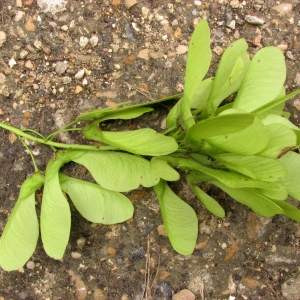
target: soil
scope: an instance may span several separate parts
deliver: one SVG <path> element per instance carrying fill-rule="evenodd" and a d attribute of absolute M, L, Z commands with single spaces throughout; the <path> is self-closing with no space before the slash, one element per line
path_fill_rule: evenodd
<path fill-rule="evenodd" d="M 64 11 L 54 14 L 42 11 L 37 2 L 32 0 L 7 0 L 0 2 L 0 31 L 6 32 L 6 40 L 0 50 L 0 121 L 23 129 L 30 128 L 38 131 L 46 136 L 67 123 L 80 113 L 89 109 L 108 106 L 131 99 L 136 104 L 183 92 L 186 49 L 195 25 L 202 18 L 207 19 L 210 25 L 213 54 L 212 71 L 216 67 L 222 51 L 238 37 L 247 39 L 251 56 L 262 46 L 279 46 L 286 57 L 287 72 L 286 89 L 288 93 L 300 87 L 300 2 L 286 1 L 292 10 L 279 14 L 274 8 L 280 1 L 265 0 L 245 1 L 141 0 L 130 8 L 126 7 L 130 1 L 68 0 Z M 207 212 L 195 198 L 183 180 L 173 185 L 173 189 L 196 210 L 199 220 L 199 235 L 194 253 L 187 257 L 177 254 L 161 230 L 162 221 L 155 195 L 151 189 L 139 189 L 128 194 L 135 207 L 134 219 L 122 224 L 107 226 L 89 223 L 72 207 L 72 225 L 70 239 L 63 260 L 57 261 L 47 256 L 40 241 L 28 264 L 18 271 L 6 272 L 0 269 L 0 299 L 123 299 L 172 299 L 173 295 L 184 289 L 191 291 L 197 299 L 300 299 L 300 225 L 283 216 L 276 216 L 269 219 L 258 217 L 246 207 L 232 200 L 218 189 L 207 186 L 208 193 L 217 198 L 226 210 L 226 217 L 220 220 Z M 17 139 L 7 131 L 0 130 L 0 159 L 2 172 L 0 178 L 0 231 L 1 233 L 18 196 L 20 186 L 26 177 L 34 171 L 30 157 Z M 170 107 L 159 105 L 155 111 L 140 121 L 140 126 L 160 128 L 163 116 Z M 36 150 L 38 166 L 43 170 L 51 156 L 51 150 L 41 145 L 30 145 Z M 294 123 L 299 126 L 300 96 L 289 101 L 286 106 Z M 255 25 L 245 21 L 246 14 L 265 20 L 263 24 Z M 78 134 L 59 136 L 60 141 L 81 141 Z M 68 165 L 65 171 L 83 173 L 76 165 Z M 100 38 L 96 45 L 84 40 L 93 36 Z M 41 190 L 37 198 L 37 211 L 40 206 Z M 76 73 L 84 68 L 85 72 L 82 78 Z"/>

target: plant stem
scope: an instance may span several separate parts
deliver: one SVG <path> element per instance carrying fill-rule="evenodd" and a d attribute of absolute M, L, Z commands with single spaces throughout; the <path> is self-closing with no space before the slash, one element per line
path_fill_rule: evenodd
<path fill-rule="evenodd" d="M 45 139 L 38 138 L 27 133 L 19 129 L 9 125 L 0 122 L 0 128 L 2 128 L 9 131 L 14 133 L 18 136 L 20 136 L 36 142 L 38 143 L 47 145 L 51 147 L 67 149 L 88 150 L 96 151 L 103 150 L 115 150 L 118 148 L 111 146 L 93 146 L 89 145 L 73 144 L 66 144 L 57 142 L 49 141 L 43 140 Z"/>

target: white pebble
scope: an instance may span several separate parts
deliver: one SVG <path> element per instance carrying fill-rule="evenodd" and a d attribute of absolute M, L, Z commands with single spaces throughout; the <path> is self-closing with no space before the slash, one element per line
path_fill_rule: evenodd
<path fill-rule="evenodd" d="M 221 244 L 221 247 L 222 249 L 226 249 L 227 248 L 227 244 L 225 242 Z"/>
<path fill-rule="evenodd" d="M 19 55 L 20 57 L 20 59 L 25 59 L 28 55 L 29 54 L 28 51 L 27 51 L 23 49 L 24 50 L 21 50 Z"/>
<path fill-rule="evenodd" d="M 15 21 L 18 22 L 19 21 L 24 17 L 25 13 L 24 11 L 17 11 L 16 15 L 15 16 Z"/>
<path fill-rule="evenodd" d="M 79 43 L 82 48 L 86 47 L 89 42 L 89 39 L 87 37 L 81 36 L 80 39 Z"/>
<path fill-rule="evenodd" d="M 188 47 L 185 45 L 179 45 L 176 50 L 176 54 L 180 55 L 186 53 L 188 51 Z"/>
<path fill-rule="evenodd" d="M 17 64 L 15 60 L 12 58 L 11 58 L 8 63 L 10 67 L 11 68 L 12 68 Z"/>
<path fill-rule="evenodd" d="M 26 265 L 27 269 L 33 270 L 35 267 L 35 263 L 32 261 L 28 261 Z"/>
<path fill-rule="evenodd" d="M 28 69 L 33 69 L 34 67 L 33 63 L 29 60 L 27 62 L 26 60 L 25 67 Z"/>
<path fill-rule="evenodd" d="M 69 29 L 67 25 L 64 25 L 60 27 L 62 31 L 63 30 L 65 32 L 67 32 Z"/>
<path fill-rule="evenodd" d="M 195 0 L 194 3 L 194 5 L 199 6 L 201 6 L 202 2 L 198 0 Z"/>
<path fill-rule="evenodd" d="M 75 74 L 75 79 L 82 79 L 85 73 L 85 70 L 83 69 L 79 71 Z"/>
<path fill-rule="evenodd" d="M 98 46 L 97 45 L 99 41 L 99 38 L 98 37 L 94 35 L 94 36 L 91 37 L 89 41 L 92 47 Z"/>
<path fill-rule="evenodd" d="M 40 50 L 41 48 L 42 50 L 42 42 L 39 40 L 35 40 L 33 44 L 35 47 L 36 48 Z"/>
<path fill-rule="evenodd" d="M 86 78 L 84 78 L 82 82 L 82 85 L 87 85 L 88 83 Z"/>

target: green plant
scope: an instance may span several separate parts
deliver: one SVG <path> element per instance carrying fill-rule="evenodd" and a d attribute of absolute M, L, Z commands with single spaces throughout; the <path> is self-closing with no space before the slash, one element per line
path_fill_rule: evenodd
<path fill-rule="evenodd" d="M 251 61 L 247 52 L 247 42 L 242 39 L 235 41 L 224 52 L 214 78 L 204 78 L 210 66 L 211 56 L 209 27 L 206 21 L 201 21 L 195 30 L 190 42 L 186 70 L 184 93 L 145 104 L 126 106 L 116 109 L 93 110 L 82 114 L 65 127 L 47 137 L 37 133 L 33 135 L 0 122 L 0 127 L 15 133 L 20 139 L 25 138 L 53 147 L 55 154 L 48 164 L 44 174 L 36 168 L 35 173 L 23 183 L 18 200 L 8 220 L 0 241 L 0 266 L 6 270 L 14 270 L 22 267 L 34 252 L 39 235 L 39 224 L 35 209 L 35 191 L 44 185 L 40 219 L 41 237 L 46 253 L 56 259 L 62 259 L 68 242 L 71 224 L 70 209 L 65 194 L 67 194 L 81 215 L 89 221 L 105 224 L 115 224 L 133 218 L 133 205 L 123 193 L 141 186 L 153 187 L 158 199 L 163 220 L 172 246 L 179 254 L 188 255 L 193 252 L 198 234 L 198 221 L 195 211 L 169 188 L 167 182 L 180 180 L 180 174 L 184 176 L 201 203 L 214 215 L 222 218 L 226 215 L 219 203 L 200 188 L 201 182 L 208 182 L 222 189 L 234 199 L 246 205 L 259 215 L 267 217 L 283 214 L 296 221 L 300 221 L 300 210 L 286 202 L 288 195 L 300 200 L 300 187 L 298 180 L 300 165 L 300 156 L 295 151 L 300 143 L 300 129 L 288 120 L 288 113 L 283 111 L 285 101 L 298 94 L 300 89 L 286 95 L 284 85 L 286 68 L 283 55 L 277 47 L 267 47 L 259 50 Z M 129 131 L 113 132 L 99 130 L 99 123 L 108 120 L 137 118 L 152 110 L 151 104 L 180 98 L 166 117 L 167 129 L 160 133 L 148 128 Z M 57 143 L 53 141 L 58 132 L 80 130 L 86 138 L 106 144 L 102 146 Z M 61 167 L 71 161 L 83 165 L 93 176 L 95 183 L 69 177 L 60 172 Z M 86 124 L 80 129 L 72 126 L 80 122 Z M 225 100 L 230 96 L 235 99 L 230 102 Z"/>

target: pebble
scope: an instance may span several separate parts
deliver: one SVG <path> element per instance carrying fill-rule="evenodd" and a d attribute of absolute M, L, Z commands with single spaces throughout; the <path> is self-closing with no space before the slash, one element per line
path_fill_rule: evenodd
<path fill-rule="evenodd" d="M 10 67 L 11 68 L 12 68 L 17 64 L 15 60 L 13 59 L 15 58 L 11 58 L 8 63 Z"/>
<path fill-rule="evenodd" d="M 82 79 L 85 73 L 85 70 L 83 69 L 79 70 L 75 75 L 75 79 Z"/>
<path fill-rule="evenodd" d="M 202 2 L 198 0 L 195 0 L 194 3 L 194 5 L 199 6 L 201 6 Z"/>
<path fill-rule="evenodd" d="M 32 261 L 28 261 L 26 265 L 27 269 L 33 270 L 35 267 L 35 263 Z"/>
<path fill-rule="evenodd" d="M 36 48 L 39 50 L 43 49 L 42 48 L 42 42 L 39 40 L 35 40 L 33 44 L 35 47 Z"/>
<path fill-rule="evenodd" d="M 138 58 L 146 60 L 149 60 L 150 56 L 150 50 L 148 49 L 144 49 L 140 51 L 139 50 L 138 57 Z"/>
<path fill-rule="evenodd" d="M 36 28 L 36 27 L 31 18 L 29 18 L 26 22 L 24 26 L 27 31 L 29 31 L 34 32 Z"/>
<path fill-rule="evenodd" d="M 22 299 L 23 300 L 28 298 L 28 296 L 27 292 L 23 291 L 21 292 L 19 292 L 18 295 L 19 299 Z"/>
<path fill-rule="evenodd" d="M 282 3 L 276 6 L 274 6 L 270 9 L 277 11 L 280 15 L 284 15 L 288 14 L 292 11 L 292 7 L 293 8 L 291 3 Z"/>
<path fill-rule="evenodd" d="M 99 38 L 98 37 L 94 35 L 94 36 L 91 37 L 89 41 L 92 47 L 98 46 L 97 45 L 99 41 Z"/>
<path fill-rule="evenodd" d="M 151 58 L 155 60 L 160 59 L 164 57 L 164 53 L 162 51 L 158 51 L 156 52 L 150 52 L 150 54 Z"/>
<path fill-rule="evenodd" d="M 25 67 L 28 69 L 33 69 L 34 67 L 33 63 L 29 60 L 27 62 L 26 60 Z"/>
<path fill-rule="evenodd" d="M 105 294 L 101 289 L 95 288 L 94 291 L 93 300 L 105 300 L 106 298 Z"/>
<path fill-rule="evenodd" d="M 178 55 L 185 54 L 188 50 L 188 46 L 184 45 L 179 45 L 176 49 L 176 54 Z"/>
<path fill-rule="evenodd" d="M 127 56 L 124 60 L 124 63 L 127 65 L 131 65 L 134 61 L 135 59 L 133 55 L 131 55 Z"/>
<path fill-rule="evenodd" d="M 65 72 L 68 67 L 68 64 L 64 62 L 58 61 L 56 64 L 55 72 L 60 75 L 61 75 Z"/>
<path fill-rule="evenodd" d="M 256 16 L 247 15 L 246 14 L 245 19 L 248 23 L 256 25 L 260 25 L 264 24 L 264 20 Z"/>
<path fill-rule="evenodd" d="M 107 253 L 110 255 L 115 256 L 116 254 L 116 249 L 110 246 L 110 247 L 107 248 Z"/>
<path fill-rule="evenodd" d="M 291 278 L 286 281 L 281 285 L 281 289 L 282 295 L 286 300 L 294 300 L 299 298 L 300 292 L 300 279 L 299 274 L 297 277 L 293 278 Z"/>
<path fill-rule="evenodd" d="M 69 29 L 67 25 L 64 25 L 60 27 L 62 31 L 67 32 Z"/>
<path fill-rule="evenodd" d="M 296 86 L 300 86 L 300 72 L 298 72 L 295 77 L 294 82 L 296 85 Z"/>
<path fill-rule="evenodd" d="M 221 56 L 224 51 L 224 49 L 219 46 L 217 46 L 213 49 L 213 53 L 214 52 L 218 55 L 220 56 L 220 54 Z"/>
<path fill-rule="evenodd" d="M 286 53 L 286 57 L 290 59 L 290 60 L 294 60 L 294 56 L 292 52 L 291 51 L 287 51 Z"/>
<path fill-rule="evenodd" d="M 88 293 L 86 286 L 84 282 L 79 275 L 75 274 L 75 272 L 71 270 L 69 270 L 68 273 L 71 278 L 71 282 L 74 282 L 75 284 L 76 292 L 75 290 L 77 300 L 83 300 L 87 297 Z"/>
<path fill-rule="evenodd" d="M 71 257 L 75 259 L 78 259 L 82 257 L 82 254 L 78 252 L 71 252 Z"/>
<path fill-rule="evenodd" d="M 20 8 L 22 7 L 22 0 L 16 0 L 16 6 Z"/>
<path fill-rule="evenodd" d="M 78 94 L 83 91 L 83 88 L 81 86 L 77 85 L 74 92 L 76 93 L 74 94 Z"/>
<path fill-rule="evenodd" d="M 6 76 L 4 74 L 0 73 L 0 84 L 4 84 L 5 80 L 6 80 Z"/>
<path fill-rule="evenodd" d="M 83 48 L 85 48 L 89 42 L 89 39 L 87 37 L 81 36 L 79 41 L 79 45 Z"/>
<path fill-rule="evenodd" d="M 124 4 L 127 9 L 129 9 L 138 3 L 138 1 L 136 0 L 124 0 Z"/>
<path fill-rule="evenodd" d="M 167 233 L 164 225 L 159 225 L 157 228 L 158 234 L 162 236 L 167 236 Z"/>
<path fill-rule="evenodd" d="M 178 27 L 175 31 L 173 35 L 175 38 L 180 38 L 182 36 L 182 32 L 180 28 Z"/>
<path fill-rule="evenodd" d="M 28 55 L 29 54 L 28 51 L 27 51 L 23 49 L 21 50 L 19 55 L 20 59 L 25 59 Z"/>
<path fill-rule="evenodd" d="M 87 85 L 88 83 L 86 78 L 84 78 L 82 82 L 82 85 Z"/>
<path fill-rule="evenodd" d="M 280 44 L 276 46 L 282 51 L 284 51 L 288 49 L 288 45 L 286 44 Z"/>
<path fill-rule="evenodd" d="M 0 49 L 6 41 L 6 33 L 4 31 L 0 31 Z"/>
<path fill-rule="evenodd" d="M 172 300 L 194 300 L 196 299 L 195 296 L 192 292 L 187 289 L 185 289 L 181 290 L 181 291 L 177 293 L 172 296 Z"/>
<path fill-rule="evenodd" d="M 68 84 L 72 82 L 72 79 L 68 76 L 64 76 L 62 79 L 62 81 L 64 85 Z"/>
<path fill-rule="evenodd" d="M 15 15 L 14 21 L 15 20 L 17 22 L 18 22 L 24 17 L 25 13 L 24 11 L 17 11 Z"/>
<path fill-rule="evenodd" d="M 97 92 L 96 93 L 96 97 L 101 98 L 106 98 L 113 99 L 117 97 L 117 93 L 114 91 L 107 91 L 99 92 L 101 91 Z"/>
<path fill-rule="evenodd" d="M 237 21 L 234 20 L 230 21 L 228 25 L 226 26 L 231 29 L 235 29 L 236 23 L 236 22 Z"/>

